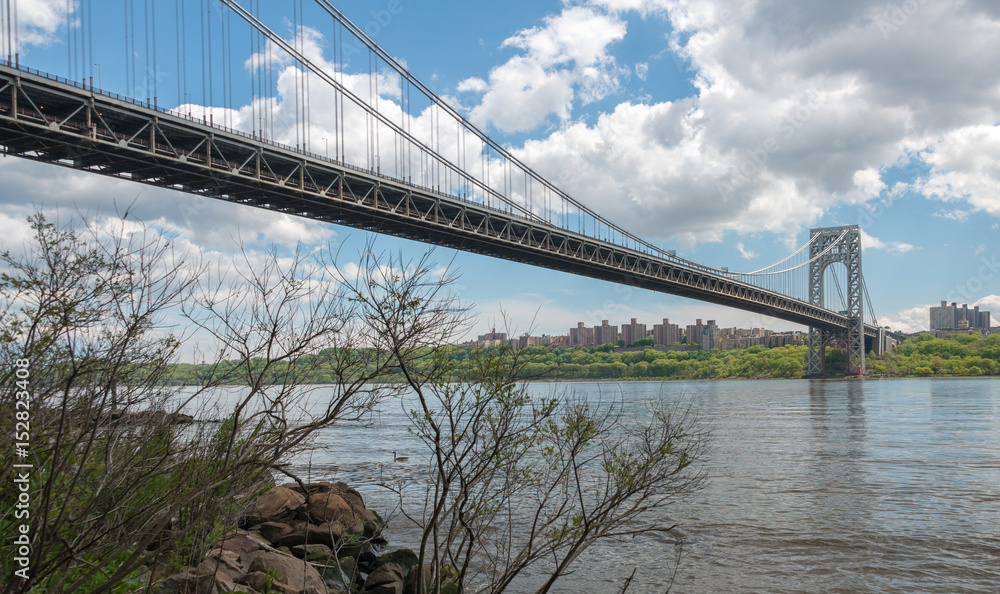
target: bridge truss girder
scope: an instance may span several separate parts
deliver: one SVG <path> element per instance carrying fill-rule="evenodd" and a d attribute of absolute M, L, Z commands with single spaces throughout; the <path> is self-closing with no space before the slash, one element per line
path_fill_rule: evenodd
<path fill-rule="evenodd" d="M 434 244 L 751 311 L 835 333 L 847 327 L 848 317 L 811 303 L 716 274 L 709 269 L 620 246 L 537 220 L 529 220 L 492 206 L 440 192 L 258 138 L 244 132 L 222 128 L 126 98 L 102 95 L 77 83 L 0 65 L 0 152 L 11 155 L 184 192 Z M 878 328 L 864 326 L 865 335 L 875 336 Z"/>
<path fill-rule="evenodd" d="M 863 296 L 861 254 L 861 234 L 859 225 L 811 229 L 809 280 L 809 299 L 811 304 L 823 307 L 825 291 L 824 282 L 824 273 L 829 266 L 835 263 L 843 263 L 846 269 L 847 324 L 842 328 L 834 329 L 810 326 L 808 338 L 808 361 L 807 376 L 818 376 L 826 374 L 825 348 L 833 339 L 841 339 L 847 347 L 847 374 L 863 376 L 866 372 L 865 349 L 866 328 L 863 318 Z"/>

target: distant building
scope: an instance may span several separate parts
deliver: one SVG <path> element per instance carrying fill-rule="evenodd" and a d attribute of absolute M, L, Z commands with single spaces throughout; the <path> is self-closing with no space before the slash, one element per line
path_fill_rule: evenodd
<path fill-rule="evenodd" d="M 637 318 L 631 318 L 631 324 L 621 326 L 621 335 L 624 346 L 630 346 L 639 340 L 646 338 L 647 334 L 646 325 L 637 323 Z"/>
<path fill-rule="evenodd" d="M 576 328 L 571 328 L 569 332 L 569 345 L 575 347 L 584 347 L 594 345 L 595 340 L 594 327 L 586 328 L 584 322 L 579 322 Z"/>
<path fill-rule="evenodd" d="M 794 332 L 774 333 L 769 336 L 767 342 L 767 347 L 772 348 L 787 346 L 802 346 L 806 344 L 807 335 L 799 331 L 792 331 Z"/>
<path fill-rule="evenodd" d="M 971 330 L 989 331 L 991 322 L 990 312 L 980 311 L 978 305 L 971 309 L 965 303 L 960 307 L 954 302 L 949 305 L 946 301 L 942 301 L 940 306 L 930 308 L 930 331 L 951 329 L 964 331 Z"/>
<path fill-rule="evenodd" d="M 654 342 L 656 345 L 667 346 L 673 345 L 681 341 L 680 327 L 676 324 L 671 324 L 668 318 L 664 318 L 661 324 L 654 324 L 653 331 Z"/>
<path fill-rule="evenodd" d="M 721 333 L 720 329 L 717 325 L 715 320 L 708 320 L 707 324 L 701 328 L 701 336 L 699 342 L 702 350 L 708 350 L 721 348 Z"/>
<path fill-rule="evenodd" d="M 496 332 L 495 328 L 488 333 L 483 335 L 479 335 L 477 340 L 474 346 L 486 347 L 508 345 L 514 341 L 509 340 L 506 332 Z"/>
<path fill-rule="evenodd" d="M 686 338 L 688 344 L 700 344 L 703 325 L 701 319 L 696 319 L 696 323 L 693 325 L 688 325 L 686 329 Z"/>
<path fill-rule="evenodd" d="M 544 335 L 540 337 L 538 336 L 531 336 L 527 333 L 518 338 L 518 348 L 525 348 L 539 346 L 547 346 L 550 342 L 550 337 Z"/>
<path fill-rule="evenodd" d="M 596 326 L 593 328 L 595 345 L 601 345 L 609 343 L 616 345 L 618 341 L 619 329 L 618 325 L 609 325 L 608 320 L 602 320 L 601 326 Z"/>

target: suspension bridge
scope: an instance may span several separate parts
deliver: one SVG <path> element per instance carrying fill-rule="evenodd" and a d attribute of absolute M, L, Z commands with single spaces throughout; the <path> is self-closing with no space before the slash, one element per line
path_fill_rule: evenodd
<path fill-rule="evenodd" d="M 884 349 L 887 331 L 879 327 L 862 276 L 860 228 L 854 226 L 813 229 L 809 241 L 776 264 L 749 272 L 696 264 L 635 235 L 598 214 L 601 205 L 586 205 L 566 194 L 484 133 L 375 43 L 371 36 L 326 0 L 282 2 L 293 14 L 268 13 L 258 0 L 181 0 L 157 7 L 155 0 L 124 0 L 118 39 L 94 30 L 93 1 L 83 0 L 65 23 L 66 68 L 60 73 L 43 72 L 21 61 L 17 0 L 2 0 L 0 20 L 0 148 L 6 154 L 207 197 L 333 223 L 728 306 L 809 326 L 808 374 L 825 374 L 825 348 L 835 339 L 847 346 L 848 374 L 865 374 L 865 353 Z M 95 63 L 94 43 L 122 45 L 122 64 Z M 102 88 L 105 78 L 125 81 L 123 94 Z"/>

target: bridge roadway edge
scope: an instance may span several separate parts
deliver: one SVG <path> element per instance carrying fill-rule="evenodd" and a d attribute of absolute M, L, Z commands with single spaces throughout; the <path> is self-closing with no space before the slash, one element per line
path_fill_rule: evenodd
<path fill-rule="evenodd" d="M 67 81 L 59 81 L 0 65 L 0 147 L 7 154 L 156 186 L 457 249 L 741 309 L 810 326 L 839 330 L 847 320 L 824 309 L 817 318 L 816 307 L 786 296 L 678 264 L 541 223 L 519 219 L 477 203 L 466 202 L 336 162 L 298 154 L 290 147 L 281 147 L 125 100 L 95 93 Z M 94 131 L 84 136 L 80 126 L 73 127 L 73 100 L 98 113 L 117 110 L 123 121 L 133 118 L 132 127 L 124 126 L 128 134 L 146 120 L 158 127 L 182 129 L 196 141 L 199 133 L 210 139 L 205 153 L 174 151 L 174 155 L 165 154 L 154 133 L 146 147 L 137 139 L 143 128 L 126 141 L 127 134 L 109 142 Z M 241 143 L 286 165 L 301 164 L 298 186 L 288 184 L 296 169 L 285 179 L 264 179 L 258 162 L 254 177 L 234 168 L 212 167 L 213 147 Z M 63 113 L 55 109 L 44 115 L 36 108 L 33 122 L 31 110 L 17 105 L 17 97 L 37 91 L 58 106 L 65 99 Z M 337 193 L 309 191 L 307 177 L 319 173 L 339 176 Z M 867 325 L 865 334 L 872 337 L 878 330 Z"/>

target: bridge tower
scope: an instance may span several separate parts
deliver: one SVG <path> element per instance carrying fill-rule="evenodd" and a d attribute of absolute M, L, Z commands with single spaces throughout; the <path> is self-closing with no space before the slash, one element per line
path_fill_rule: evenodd
<path fill-rule="evenodd" d="M 861 252 L 861 234 L 859 225 L 811 229 L 809 277 L 809 299 L 811 304 L 822 307 L 824 303 L 824 273 L 827 267 L 834 263 L 843 263 L 847 270 L 846 295 L 848 324 L 846 330 L 835 332 L 810 326 L 808 341 L 808 361 L 807 376 L 821 376 L 826 372 L 825 348 L 832 339 L 842 339 L 847 346 L 848 363 L 847 375 L 864 375 L 866 371 Z"/>

